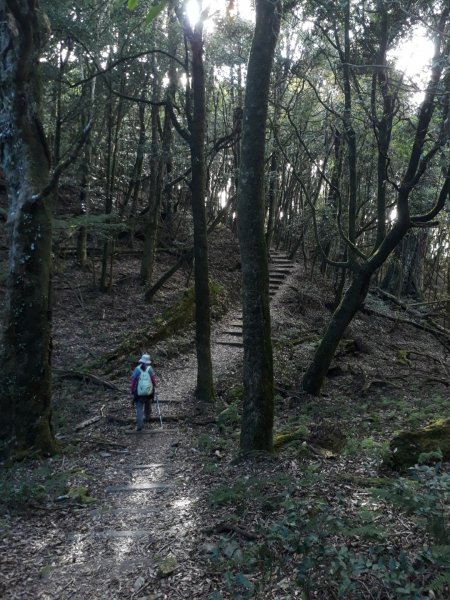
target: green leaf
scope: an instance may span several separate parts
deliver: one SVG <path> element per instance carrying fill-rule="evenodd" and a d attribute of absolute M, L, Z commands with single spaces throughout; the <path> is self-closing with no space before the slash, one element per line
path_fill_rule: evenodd
<path fill-rule="evenodd" d="M 139 2 L 139 0 L 128 0 L 128 1 L 127 5 L 128 9 L 132 10 L 136 7 Z"/>
<path fill-rule="evenodd" d="M 152 6 L 145 18 L 145 23 L 148 24 L 152 22 L 162 11 L 166 6 L 167 2 L 166 0 L 162 0 L 159 4 Z"/>
<path fill-rule="evenodd" d="M 248 590 L 253 591 L 254 587 L 254 585 L 245 575 L 240 572 L 239 571 L 236 575 L 235 580 L 237 584 L 241 585 L 247 589 Z"/>

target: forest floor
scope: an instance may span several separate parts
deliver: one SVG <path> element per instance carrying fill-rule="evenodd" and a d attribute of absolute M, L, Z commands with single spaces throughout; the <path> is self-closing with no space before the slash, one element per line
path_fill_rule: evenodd
<path fill-rule="evenodd" d="M 373 293 L 352 323 L 332 365 L 323 394 L 316 399 L 300 392 L 300 380 L 330 314 L 331 289 L 296 263 L 271 301 L 275 373 L 275 436 L 297 430 L 297 436 L 272 455 L 238 462 L 242 348 L 219 343 L 239 315 L 239 255 L 233 239 L 223 230 L 212 240 L 211 277 L 222 286 L 213 328 L 212 349 L 217 395 L 216 404 L 200 414 L 192 399 L 197 369 L 192 325 L 185 325 L 176 333 L 150 346 L 141 340 L 142 330 L 181 298 L 189 273 L 181 272 L 157 295 L 151 306 L 142 303 L 142 290 L 135 282 L 139 261 L 131 255 L 116 261 L 113 293 L 104 296 L 95 290 L 93 273 L 82 273 L 67 258 L 59 263 L 55 278 L 55 364 L 54 425 L 61 447 L 59 455 L 6 468 L 1 480 L 0 596 L 5 599 L 189 599 L 252 598 L 284 600 L 298 598 L 449 598 L 448 498 L 450 487 L 448 466 L 418 470 L 415 484 L 408 473 L 401 477 L 380 468 L 394 431 L 422 426 L 434 418 L 449 416 L 449 352 L 433 335 L 401 321 L 406 316 Z M 128 388 L 130 374 L 142 351 L 150 351 L 159 381 L 158 391 L 163 427 L 153 404 L 153 421 L 140 433 L 136 433 Z M 161 272 L 173 259 L 162 255 L 158 267 Z"/>

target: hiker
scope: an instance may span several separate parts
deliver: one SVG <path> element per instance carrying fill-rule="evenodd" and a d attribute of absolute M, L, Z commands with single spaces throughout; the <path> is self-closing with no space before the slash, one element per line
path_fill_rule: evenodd
<path fill-rule="evenodd" d="M 153 401 L 157 380 L 154 370 L 151 365 L 151 358 L 149 354 L 143 354 L 132 374 L 131 381 L 131 391 L 136 412 L 136 430 L 141 431 L 143 426 L 143 422 L 149 422 L 151 413 L 151 402 Z"/>

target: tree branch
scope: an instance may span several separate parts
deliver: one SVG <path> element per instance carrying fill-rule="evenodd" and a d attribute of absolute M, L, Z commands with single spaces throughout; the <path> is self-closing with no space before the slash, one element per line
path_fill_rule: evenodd
<path fill-rule="evenodd" d="M 38 194 L 33 195 L 31 199 L 34 202 L 38 202 L 48 197 L 55 188 L 63 171 L 75 161 L 81 149 L 85 143 L 88 137 L 93 124 L 93 120 L 90 120 L 84 129 L 80 138 L 66 159 L 58 164 L 55 169 L 48 185 Z"/>

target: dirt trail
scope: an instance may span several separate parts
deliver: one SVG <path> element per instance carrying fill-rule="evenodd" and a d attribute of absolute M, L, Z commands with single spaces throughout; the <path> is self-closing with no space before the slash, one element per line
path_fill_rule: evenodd
<path fill-rule="evenodd" d="M 193 354 L 184 357 L 183 364 L 168 365 L 158 374 L 160 379 L 159 395 L 163 417 L 163 429 L 155 422 L 137 434 L 129 424 L 113 430 L 114 443 L 122 446 L 96 453 L 86 465 L 81 459 L 78 466 L 87 475 L 90 494 L 97 499 L 92 508 L 81 504 L 75 508 L 64 507 L 64 499 L 60 508 L 39 515 L 38 522 L 18 519 L 13 521 L 18 525 L 17 532 L 8 538 L 8 546 L 14 546 L 12 557 L 22 554 L 27 559 L 15 564 L 4 563 L 2 570 L 8 573 L 3 583 L 2 598 L 85 599 L 204 597 L 204 574 L 190 559 L 190 540 L 201 525 L 201 515 L 197 514 L 190 483 L 194 479 L 191 444 L 194 432 L 182 423 L 165 423 L 166 417 L 186 411 L 186 398 L 192 395 L 196 377 L 196 362 Z M 231 368 L 239 349 L 214 346 L 214 369 Z M 120 416 L 126 417 L 130 414 L 127 400 L 123 400 Z M 189 582 L 184 588 L 176 585 L 177 577 Z M 175 571 L 169 582 L 165 577 Z"/>
<path fill-rule="evenodd" d="M 163 428 L 155 421 L 138 434 L 127 420 L 131 410 L 128 397 L 122 397 L 113 411 L 119 418 L 116 427 L 98 431 L 117 445 L 79 459 L 77 467 L 95 502 L 91 505 L 80 504 L 75 507 L 67 505 L 64 499 L 55 504 L 54 510 L 43 511 L 36 520 L 12 519 L 8 546 L 14 549 L 9 560 L 3 561 L 3 570 L 6 574 L 1 591 L 4 599 L 34 598 L 46 600 L 152 598 L 207 598 L 213 590 L 207 575 L 205 562 L 198 559 L 203 523 L 196 504 L 202 484 L 197 481 L 196 464 L 194 460 L 196 431 L 189 420 L 170 421 L 169 416 L 192 413 L 191 401 L 196 381 L 196 359 L 194 352 L 166 363 L 157 373 L 159 380 L 158 395 L 163 418 Z M 233 335 L 233 345 L 224 345 L 224 332 L 238 328 L 242 313 L 237 309 L 230 312 L 212 331 L 212 356 L 215 378 L 234 377 L 242 360 L 242 349 L 239 335 Z M 128 387 L 128 378 L 116 382 L 122 390 Z M 22 562 L 16 560 L 21 555 L 27 558 Z M 152 415 L 157 416 L 156 405 Z"/>

